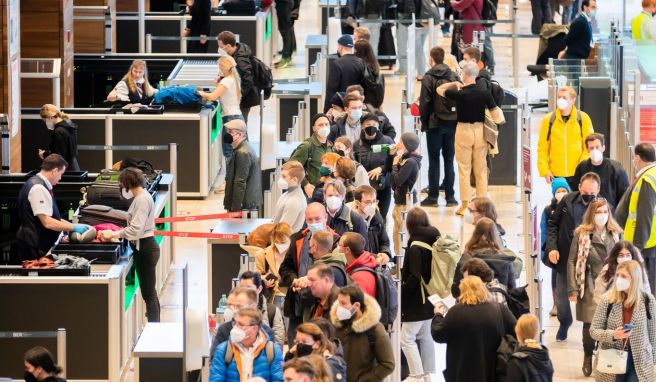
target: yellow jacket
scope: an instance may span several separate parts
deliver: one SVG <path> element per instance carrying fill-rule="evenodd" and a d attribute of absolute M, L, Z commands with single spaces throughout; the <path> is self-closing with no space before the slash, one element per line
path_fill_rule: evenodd
<path fill-rule="evenodd" d="M 564 123 L 559 109 L 555 110 L 556 116 L 552 126 L 549 141 L 547 139 L 552 113 L 548 113 L 543 119 L 539 134 L 538 149 L 538 170 L 541 177 L 545 176 L 549 173 L 557 177 L 568 177 L 574 175 L 577 165 L 583 160 L 588 159 L 589 155 L 585 146 L 585 138 L 590 134 L 594 132 L 590 117 L 584 112 L 579 111 L 574 106 L 567 124 Z M 581 112 L 581 122 L 582 126 L 579 127 L 577 114 Z"/>

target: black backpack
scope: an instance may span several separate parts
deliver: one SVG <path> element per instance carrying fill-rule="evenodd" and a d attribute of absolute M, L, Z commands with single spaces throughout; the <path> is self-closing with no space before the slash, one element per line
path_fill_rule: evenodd
<path fill-rule="evenodd" d="M 365 65 L 363 75 L 363 79 L 361 84 L 364 89 L 365 97 L 365 103 L 370 104 L 378 109 L 382 104 L 384 99 L 385 87 L 384 78 L 380 72 L 377 77 L 368 66 L 369 65 Z"/>
<path fill-rule="evenodd" d="M 498 0 L 483 0 L 483 8 L 481 14 L 481 20 L 497 20 L 497 14 Z M 495 25 L 495 22 L 490 22 L 482 24 L 486 27 L 490 27 Z"/>
<path fill-rule="evenodd" d="M 456 102 L 450 99 L 439 95 L 435 93 L 434 95 L 433 110 L 433 114 L 437 117 L 442 120 L 454 121 L 458 118 L 455 110 L 456 106 Z M 457 80 L 454 75 L 453 81 L 451 79 L 441 78 L 436 82 L 436 88 L 445 83 L 453 82 Z M 433 76 L 437 79 L 439 77 Z M 447 115 L 449 118 L 447 119 Z"/>
<path fill-rule="evenodd" d="M 252 55 L 251 60 L 253 75 L 254 85 L 258 92 L 258 96 L 263 90 L 264 94 L 264 99 L 266 100 L 270 98 L 273 85 L 273 78 L 271 69 L 258 58 Z"/>
<path fill-rule="evenodd" d="M 396 318 L 399 305 L 399 303 L 396 286 L 388 267 L 379 267 L 375 270 L 365 266 L 360 266 L 352 270 L 350 274 L 360 271 L 366 271 L 371 273 L 375 276 L 376 290 L 376 299 L 381 309 L 381 314 L 380 323 L 387 327 L 391 326 Z M 349 283 L 353 283 L 353 280 L 349 278 Z"/>
<path fill-rule="evenodd" d="M 513 288 L 506 291 L 501 288 L 490 288 L 489 292 L 498 292 L 504 295 L 508 307 L 515 317 L 518 318 L 525 314 L 530 313 L 530 303 L 528 295 L 526 289 L 528 285 L 522 286 L 524 287 Z"/>

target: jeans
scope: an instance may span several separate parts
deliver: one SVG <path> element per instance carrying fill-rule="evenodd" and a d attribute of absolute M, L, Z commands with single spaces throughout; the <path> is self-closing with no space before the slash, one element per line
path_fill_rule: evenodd
<path fill-rule="evenodd" d="M 639 381 L 635 367 L 631 347 L 628 350 L 628 355 L 626 371 L 625 375 L 617 375 L 616 382 L 639 382 Z"/>
<path fill-rule="evenodd" d="M 448 21 L 449 20 L 451 15 L 453 15 L 453 10 L 450 4 L 450 1 L 445 1 L 444 4 L 444 10 L 445 8 L 444 15 L 444 20 Z M 448 23 L 444 23 L 441 28 L 443 32 L 444 33 L 448 33 L 450 29 L 450 24 Z"/>
<path fill-rule="evenodd" d="M 291 16 L 293 5 L 292 1 L 277 1 L 275 5 L 277 18 L 278 18 L 278 28 L 283 41 L 282 59 L 291 59 L 294 42 L 293 22 Z"/>
<path fill-rule="evenodd" d="M 484 51 L 484 55 L 485 59 L 484 62 L 488 68 L 495 68 L 495 60 L 493 47 L 491 37 L 492 32 L 492 27 L 487 27 L 485 28 Z"/>
<path fill-rule="evenodd" d="M 401 252 L 401 248 L 402 244 L 399 237 L 399 232 L 401 231 L 403 222 L 402 212 L 406 210 L 406 205 L 395 204 L 393 210 L 393 233 L 394 253 L 397 257 Z"/>
<path fill-rule="evenodd" d="M 458 122 L 455 135 L 455 156 L 458 167 L 461 202 L 468 202 L 471 198 L 471 193 L 470 176 L 473 170 L 476 181 L 476 196 L 479 197 L 487 196 L 488 177 L 487 164 L 487 159 L 488 145 L 484 138 L 483 133 L 484 125 L 480 122 L 473 124 Z"/>
<path fill-rule="evenodd" d="M 440 154 L 444 160 L 444 179 L 445 197 L 448 201 L 454 199 L 454 191 L 453 187 L 455 178 L 454 163 L 455 148 L 454 144 L 455 138 L 455 131 L 456 121 L 442 122 L 442 125 L 437 128 L 427 130 L 426 135 L 429 162 L 428 177 L 428 197 L 437 199 L 439 195 L 440 175 Z"/>
<path fill-rule="evenodd" d="M 568 298 L 567 285 L 567 274 L 566 270 L 563 272 L 558 272 L 556 276 L 556 295 L 557 317 L 560 324 L 562 330 L 566 331 L 572 324 L 573 319 L 570 307 L 570 303 Z"/>
<path fill-rule="evenodd" d="M 156 266 L 160 256 L 160 250 L 159 246 L 153 237 L 139 239 L 139 250 L 135 250 L 133 254 L 137 276 L 139 280 L 141 294 L 146 304 L 146 315 L 149 322 L 160 322 L 160 307 L 156 287 Z"/>
<path fill-rule="evenodd" d="M 226 162 L 226 164 L 231 157 L 232 157 L 233 149 L 231 144 L 229 143 L 225 143 L 225 139 L 222 139 L 222 148 L 223 154 Z M 245 120 L 245 118 L 241 115 L 227 115 L 222 117 L 222 124 L 223 126 L 228 122 L 235 119 L 240 119 Z M 227 134 L 225 127 L 223 133 L 223 135 Z"/>
<path fill-rule="evenodd" d="M 539 34 L 541 29 L 542 25 L 547 24 L 553 23 L 553 16 L 550 5 L 550 0 L 531 0 L 532 15 L 531 32 L 534 34 Z"/>
<path fill-rule="evenodd" d="M 410 376 L 421 376 L 427 373 L 435 373 L 435 354 L 434 343 L 431 334 L 431 319 L 427 320 L 412 322 L 403 322 L 401 328 L 401 348 L 408 362 L 409 372 Z M 418 341 L 422 351 L 420 353 L 417 343 Z"/>
<path fill-rule="evenodd" d="M 398 71 L 412 77 L 419 75 L 423 75 L 427 71 L 426 62 L 426 52 L 424 52 L 424 44 L 428 33 L 427 28 L 415 28 L 415 73 L 408 73 L 408 57 L 404 58 L 398 58 Z M 407 45 L 408 35 L 408 26 L 398 24 L 397 29 L 397 55 L 401 55 L 405 52 L 406 56 L 410 53 Z"/>

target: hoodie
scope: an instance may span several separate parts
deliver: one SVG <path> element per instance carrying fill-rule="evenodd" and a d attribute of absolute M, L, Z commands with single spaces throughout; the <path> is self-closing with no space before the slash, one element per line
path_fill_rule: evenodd
<path fill-rule="evenodd" d="M 549 357 L 549 353 L 546 347 L 539 349 L 520 346 L 510 359 L 507 367 L 506 382 L 551 382 L 553 377 L 554 369 L 551 361 Z"/>
<path fill-rule="evenodd" d="M 361 288 L 364 293 L 376 298 L 376 277 L 372 272 L 365 270 L 356 270 L 359 268 L 365 267 L 374 270 L 378 266 L 376 259 L 369 252 L 365 251 L 354 260 L 355 261 L 346 267 L 346 271 L 354 282 Z"/>
<path fill-rule="evenodd" d="M 314 264 L 326 264 L 330 266 L 332 270 L 334 278 L 334 284 L 339 287 L 345 286 L 347 282 L 346 277 L 346 273 L 345 269 L 346 265 L 346 260 L 345 256 L 341 252 L 334 251 L 329 253 L 314 261 Z"/>
<path fill-rule="evenodd" d="M 454 277 L 453 284 L 451 289 L 452 295 L 456 298 L 460 295 L 459 284 L 463 277 L 461 269 L 462 265 L 472 258 L 478 258 L 482 260 L 493 270 L 495 278 L 508 289 L 512 289 L 516 287 L 513 267 L 514 257 L 502 254 L 490 253 L 489 251 L 481 250 L 477 250 L 472 252 L 465 251 L 462 256 L 458 264 Z"/>
<path fill-rule="evenodd" d="M 456 121 L 455 102 L 444 97 L 437 95 L 436 88 L 444 83 L 459 81 L 457 76 L 446 64 L 437 64 L 427 71 L 421 82 L 420 101 L 420 116 L 422 131 L 438 128 L 445 121 L 451 121 L 452 125 Z"/>
<path fill-rule="evenodd" d="M 394 202 L 397 205 L 406 205 L 406 196 L 413 188 L 417 179 L 421 165 L 422 156 L 415 153 L 404 153 L 401 161 L 397 164 L 393 166 L 394 155 L 388 155 L 385 172 L 391 172 L 391 185 L 393 190 Z"/>
<path fill-rule="evenodd" d="M 69 120 L 63 120 L 56 124 L 54 129 L 51 134 L 50 142 L 47 150 L 44 154 L 44 158 L 53 153 L 61 155 L 69 164 L 73 162 L 73 158 L 77 157 L 78 153 L 78 138 L 77 125 Z"/>

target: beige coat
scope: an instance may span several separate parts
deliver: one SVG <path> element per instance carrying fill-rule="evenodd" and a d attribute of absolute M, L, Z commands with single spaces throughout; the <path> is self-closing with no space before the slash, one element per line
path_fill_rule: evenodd
<path fill-rule="evenodd" d="M 263 279 L 269 274 L 272 274 L 278 278 L 273 288 L 274 296 L 279 295 L 286 296 L 287 287 L 279 287 L 280 276 L 279 271 L 280 264 L 276 264 L 275 251 L 273 243 L 264 249 L 261 249 L 255 253 L 255 271 L 261 275 Z"/>

